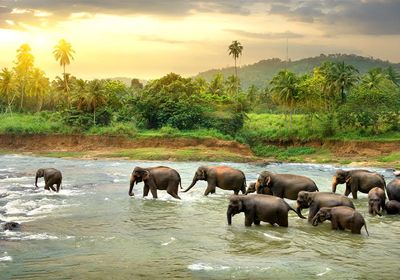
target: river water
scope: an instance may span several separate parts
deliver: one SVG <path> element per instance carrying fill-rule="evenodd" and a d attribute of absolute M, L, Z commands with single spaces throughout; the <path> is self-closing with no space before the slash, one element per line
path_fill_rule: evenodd
<path fill-rule="evenodd" d="M 289 211 L 289 228 L 274 227 L 264 223 L 257 227 L 245 228 L 243 212 L 233 217 L 232 227 L 227 225 L 226 212 L 230 192 L 218 189 L 216 194 L 204 197 L 206 182 L 200 181 L 189 193 L 180 193 L 181 201 L 175 200 L 164 191 L 158 191 L 159 199 L 142 198 L 142 183 L 134 187 L 135 197 L 128 197 L 129 177 L 134 166 L 145 166 L 166 165 L 176 169 L 181 175 L 184 189 L 190 184 L 194 173 L 199 165 L 217 163 L 184 162 L 160 162 L 80 160 L 60 159 L 14 155 L 0 155 L 0 220 L 22 222 L 21 232 L 0 231 L 0 279 L 7 279 L 193 279 L 397 279 L 399 271 L 400 243 L 400 216 L 370 217 L 367 211 L 367 196 L 363 193 L 355 203 L 358 210 L 365 216 L 370 236 L 362 228 L 362 235 L 353 235 L 349 232 L 331 231 L 329 221 L 317 227 L 310 226 L 306 220 L 299 219 L 295 213 Z M 330 183 L 336 167 L 328 165 L 294 164 L 273 164 L 264 166 L 251 164 L 222 163 L 245 171 L 248 182 L 255 180 L 261 171 L 268 170 L 275 172 L 300 174 L 312 178 L 317 184 L 321 191 L 330 191 Z M 42 167 L 55 167 L 63 172 L 63 188 L 58 194 L 44 191 L 42 179 L 37 190 L 33 187 L 35 171 Z M 370 167 L 384 175 L 389 182 L 393 176 L 386 170 Z M 340 193 L 344 192 L 344 185 L 339 185 L 338 189 Z M 294 201 L 287 200 L 294 206 Z"/>

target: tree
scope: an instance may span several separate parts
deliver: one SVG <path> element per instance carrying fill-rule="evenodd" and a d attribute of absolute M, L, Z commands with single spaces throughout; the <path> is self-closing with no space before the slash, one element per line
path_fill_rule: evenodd
<path fill-rule="evenodd" d="M 69 89 L 68 82 L 66 76 L 65 66 L 70 64 L 71 58 L 72 60 L 74 59 L 72 55 L 75 51 L 72 49 L 72 45 L 62 38 L 55 47 L 53 53 L 56 60 L 57 62 L 58 60 L 60 64 L 63 68 L 63 75 L 64 79 L 65 89 L 68 93 Z"/>
<path fill-rule="evenodd" d="M 15 77 L 13 72 L 7 68 L 3 68 L 1 73 L 0 71 L 0 92 L 3 97 L 6 101 L 6 112 L 8 111 L 12 112 L 12 105 L 14 101 L 16 95 L 15 84 Z"/>
<path fill-rule="evenodd" d="M 28 44 L 22 44 L 17 51 L 17 61 L 15 62 L 16 66 L 14 68 L 16 75 L 16 79 L 19 93 L 20 97 L 20 110 L 22 111 L 23 108 L 24 98 L 26 94 L 27 87 L 29 80 L 29 76 L 34 64 L 34 56 L 30 53 L 31 49 Z"/>
<path fill-rule="evenodd" d="M 43 103 L 43 101 L 48 93 L 49 91 L 50 84 L 49 80 L 45 75 L 45 73 L 41 70 L 37 68 L 34 68 L 32 72 L 29 91 L 30 91 L 30 95 L 34 96 L 35 100 L 34 104 L 36 108 L 36 111 L 40 111 L 42 107 Z"/>
<path fill-rule="evenodd" d="M 229 55 L 233 57 L 234 58 L 235 68 L 235 76 L 237 81 L 238 81 L 237 68 L 237 61 L 238 57 L 242 55 L 243 47 L 237 40 L 233 41 L 232 41 L 231 45 L 229 45 L 228 49 Z"/>
<path fill-rule="evenodd" d="M 276 76 L 274 76 L 270 83 L 272 87 L 271 86 L 271 91 L 275 100 L 280 104 L 289 109 L 290 113 L 290 128 L 292 123 L 292 116 L 298 96 L 298 84 L 299 80 L 295 73 L 291 72 L 287 70 L 280 70 Z"/>
<path fill-rule="evenodd" d="M 384 72 L 386 74 L 386 78 L 393 82 L 395 85 L 399 86 L 400 84 L 400 74 L 395 70 L 393 66 L 389 66 Z"/>
<path fill-rule="evenodd" d="M 361 85 L 369 89 L 375 89 L 373 88 L 379 89 L 379 84 L 385 79 L 385 75 L 382 70 L 381 68 L 373 68 L 375 69 L 370 69 L 362 78 Z"/>
<path fill-rule="evenodd" d="M 96 110 L 107 103 L 107 98 L 104 85 L 104 81 L 96 79 L 89 82 L 87 88 L 87 92 L 83 101 L 89 110 L 91 110 L 93 114 L 93 125 L 96 125 Z"/>

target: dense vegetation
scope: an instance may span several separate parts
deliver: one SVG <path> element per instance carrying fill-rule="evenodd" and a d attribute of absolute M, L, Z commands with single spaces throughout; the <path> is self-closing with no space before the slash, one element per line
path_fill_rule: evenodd
<path fill-rule="evenodd" d="M 48 79 L 43 71 L 34 66 L 34 59 L 29 45 L 25 44 L 18 49 L 13 69 L 3 68 L 0 74 L 0 111 L 3 115 L 0 125 L 0 133 L 76 133 L 122 135 L 131 136 L 156 134 L 174 136 L 210 136 L 237 140 L 248 143 L 261 153 L 270 153 L 259 147 L 266 140 L 339 138 L 383 135 L 397 140 L 400 129 L 400 76 L 394 67 L 373 68 L 362 74 L 357 67 L 341 61 L 326 61 L 304 74 L 297 74 L 289 70 L 280 70 L 263 88 L 252 85 L 245 89 L 241 86 L 239 78 L 235 75 L 225 77 L 219 72 L 208 81 L 202 78 L 185 78 L 175 73 L 171 73 L 143 85 L 138 79 L 132 79 L 130 87 L 117 80 L 104 79 L 82 80 L 66 72 L 66 67 L 72 61 L 74 52 L 70 44 L 63 40 L 55 47 L 54 56 L 63 69 L 63 75 L 52 81 Z M 236 61 L 243 48 L 234 41 L 231 46 L 235 51 L 232 55 Z"/>

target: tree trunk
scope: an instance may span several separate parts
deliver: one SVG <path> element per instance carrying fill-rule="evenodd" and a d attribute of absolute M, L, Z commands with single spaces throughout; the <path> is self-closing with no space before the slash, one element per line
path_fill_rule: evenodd
<path fill-rule="evenodd" d="M 96 109 L 94 106 L 93 117 L 93 124 L 95 127 L 96 123 Z"/>

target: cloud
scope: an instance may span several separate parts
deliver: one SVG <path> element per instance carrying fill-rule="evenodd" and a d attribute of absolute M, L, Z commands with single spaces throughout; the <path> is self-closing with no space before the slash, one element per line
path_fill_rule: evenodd
<path fill-rule="evenodd" d="M 400 1 L 396 0 L 310 0 L 308 1 L 274 1 L 271 5 L 268 13 L 274 15 L 280 15 L 294 21 L 320 24 L 327 33 L 332 34 L 354 34 L 377 35 L 400 35 L 400 18 L 399 14 L 400 8 Z"/>
<path fill-rule="evenodd" d="M 291 31 L 272 33 L 274 32 L 264 33 L 248 32 L 248 31 L 233 29 L 226 29 L 226 31 L 233 33 L 239 36 L 248 38 L 266 40 L 284 39 L 289 38 L 300 38 L 304 37 L 302 34 L 290 32 Z"/>

